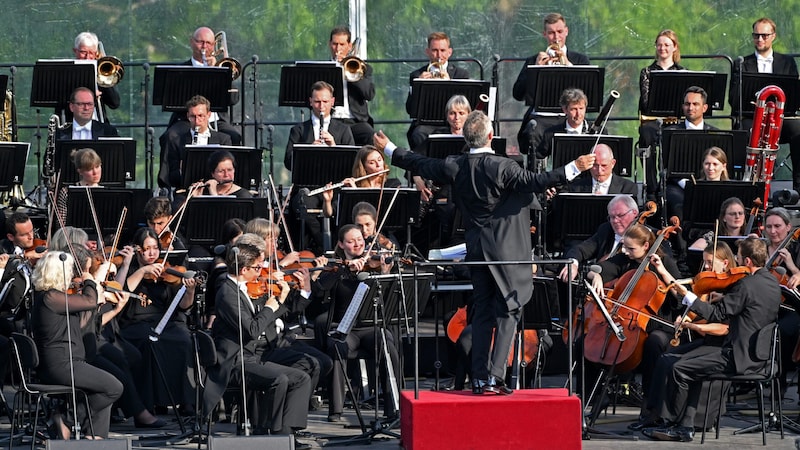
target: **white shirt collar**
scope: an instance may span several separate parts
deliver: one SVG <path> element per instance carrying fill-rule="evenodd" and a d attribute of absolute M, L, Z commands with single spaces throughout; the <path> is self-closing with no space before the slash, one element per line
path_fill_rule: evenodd
<path fill-rule="evenodd" d="M 494 154 L 494 153 L 493 149 L 486 147 L 482 147 L 484 148 L 471 148 L 469 152 L 470 154 L 474 154 L 489 153 Z"/>
<path fill-rule="evenodd" d="M 692 123 L 687 120 L 685 120 L 685 125 L 687 130 L 704 130 L 704 121 L 702 121 L 697 125 L 696 125 Z"/>
<path fill-rule="evenodd" d="M 241 282 L 236 279 L 232 274 L 227 274 L 228 278 L 236 283 L 238 287 L 241 292 L 241 298 L 245 299 L 244 303 L 247 305 L 251 312 L 251 313 L 255 313 L 255 309 L 253 305 L 252 301 L 250 301 L 249 296 L 247 290 L 247 286 L 245 282 Z"/>

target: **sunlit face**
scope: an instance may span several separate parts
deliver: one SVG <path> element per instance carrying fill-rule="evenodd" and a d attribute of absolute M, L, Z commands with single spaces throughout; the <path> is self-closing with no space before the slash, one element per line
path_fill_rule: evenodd
<path fill-rule="evenodd" d="M 276 234 L 274 235 L 270 233 L 265 240 L 265 253 L 268 255 L 274 255 L 277 249 L 277 245 L 278 235 Z"/>
<path fill-rule="evenodd" d="M 553 24 L 545 24 L 544 29 L 543 35 L 547 39 L 548 45 L 557 44 L 564 47 L 566 39 L 568 35 L 568 28 L 565 23 L 566 22 L 560 20 Z"/>
<path fill-rule="evenodd" d="M 590 168 L 591 176 L 599 182 L 605 182 L 611 175 L 616 161 L 614 160 L 612 152 L 605 150 L 600 151 L 595 151 L 596 156 L 594 165 Z"/>
<path fill-rule="evenodd" d="M 636 240 L 630 237 L 624 237 L 622 243 L 623 241 L 623 250 L 630 259 L 639 261 L 643 259 L 648 251 L 650 246 L 649 241 L 641 244 Z"/>
<path fill-rule="evenodd" d="M 760 53 L 767 52 L 771 49 L 773 43 L 776 36 L 774 29 L 769 23 L 759 22 L 753 28 L 753 40 L 755 49 Z"/>
<path fill-rule="evenodd" d="M 697 125 L 703 120 L 703 115 L 707 110 L 708 106 L 704 101 L 701 94 L 697 93 L 688 93 L 685 97 L 682 105 L 683 113 L 687 121 Z"/>
<path fill-rule="evenodd" d="M 586 102 L 582 100 L 580 101 L 571 103 L 565 107 L 562 107 L 562 110 L 566 116 L 568 125 L 573 128 L 577 128 L 582 127 L 585 119 L 586 107 Z"/>
<path fill-rule="evenodd" d="M 81 184 L 85 186 L 97 186 L 101 180 L 102 172 L 102 165 L 98 165 L 90 169 L 77 169 L 80 179 Z"/>
<path fill-rule="evenodd" d="M 199 131 L 203 133 L 208 129 L 209 111 L 205 104 L 200 104 L 190 107 L 187 111 L 187 117 L 193 130 L 199 127 Z"/>
<path fill-rule="evenodd" d="M 98 52 L 96 46 L 90 46 L 82 43 L 76 48 L 72 48 L 76 59 L 83 60 L 93 60 L 98 58 Z"/>
<path fill-rule="evenodd" d="M 264 254 L 262 253 L 255 261 L 252 266 L 247 266 L 242 269 L 242 278 L 247 282 L 254 281 L 258 278 L 261 273 L 261 268 L 264 263 Z"/>
<path fill-rule="evenodd" d="M 75 121 L 82 126 L 85 125 L 92 120 L 95 108 L 94 96 L 89 91 L 80 90 L 75 93 L 74 98 L 68 105 L 70 110 L 73 114 Z"/>
<path fill-rule="evenodd" d="M 147 220 L 147 225 L 154 230 L 157 235 L 161 234 L 167 226 L 172 217 L 173 216 L 163 216 L 150 219 Z"/>
<path fill-rule="evenodd" d="M 142 265 L 146 265 L 153 264 L 158 258 L 160 253 L 159 246 L 157 240 L 151 237 L 146 237 L 144 240 L 142 245 L 138 254 L 139 263 Z"/>
<path fill-rule="evenodd" d="M 351 51 L 352 47 L 352 43 L 349 42 L 347 34 L 337 34 L 332 36 L 329 45 L 332 57 L 335 58 L 336 61 L 341 62 L 344 57 Z"/>
<path fill-rule="evenodd" d="M 737 204 L 731 204 L 726 210 L 723 220 L 726 230 L 726 235 L 738 235 L 740 229 L 744 226 L 745 218 L 744 206 Z M 732 232 L 736 234 L 728 234 Z"/>
<path fill-rule="evenodd" d="M 17 223 L 15 226 L 15 234 L 7 234 L 8 239 L 13 242 L 15 246 L 19 247 L 24 250 L 30 249 L 33 245 L 34 241 L 34 228 L 32 222 L 29 220 L 22 223 Z"/>
<path fill-rule="evenodd" d="M 436 39 L 431 41 L 428 47 L 425 52 L 429 58 L 431 62 L 441 61 L 441 63 L 445 63 L 449 58 L 452 54 L 452 48 L 451 48 L 448 40 L 444 39 Z"/>
<path fill-rule="evenodd" d="M 346 259 L 352 259 L 360 257 L 363 253 L 365 248 L 364 238 L 360 229 L 355 228 L 345 233 L 342 240 L 337 245 L 344 251 Z"/>
<path fill-rule="evenodd" d="M 331 92 L 327 89 L 319 89 L 321 90 L 313 91 L 309 99 L 309 103 L 315 116 L 319 117 L 321 112 L 325 114 L 325 116 L 330 116 L 335 100 Z"/>
<path fill-rule="evenodd" d="M 470 112 L 467 108 L 463 107 L 455 107 L 449 110 L 447 116 L 447 121 L 450 127 L 452 134 L 456 134 L 460 135 L 463 134 L 463 129 L 464 123 L 466 119 Z"/>
<path fill-rule="evenodd" d="M 676 49 L 674 42 L 667 36 L 662 36 L 658 37 L 655 44 L 656 52 L 656 56 L 658 60 L 663 61 L 673 61 L 673 55 Z"/>
<path fill-rule="evenodd" d="M 616 235 L 622 235 L 628 227 L 636 218 L 636 211 L 630 208 L 622 202 L 618 202 L 611 207 L 609 211 L 609 221 Z"/>
<path fill-rule="evenodd" d="M 375 235 L 375 229 L 376 225 L 375 221 L 371 215 L 367 214 L 359 214 L 355 219 L 355 224 L 361 228 L 362 233 L 365 238 L 371 236 Z"/>
<path fill-rule="evenodd" d="M 703 252 L 703 271 L 712 271 L 716 273 L 723 273 L 727 271 L 730 263 L 727 259 L 714 258 L 712 254 L 707 252 Z"/>
<path fill-rule="evenodd" d="M 725 171 L 725 165 L 718 159 L 708 154 L 703 161 L 703 169 L 706 179 L 712 181 L 719 181 L 721 176 Z"/>
<path fill-rule="evenodd" d="M 367 174 L 371 174 L 379 172 L 385 169 L 384 160 L 380 152 L 374 151 L 369 153 L 363 163 L 365 169 Z"/>
<path fill-rule="evenodd" d="M 235 169 L 233 163 L 230 159 L 224 159 L 218 163 L 216 168 L 211 174 L 213 179 L 215 179 L 218 183 L 229 182 L 233 182 L 235 175 Z"/>
<path fill-rule="evenodd" d="M 205 50 L 206 58 L 210 57 L 215 45 L 215 39 L 213 31 L 207 28 L 199 28 L 190 39 L 190 46 L 192 50 L 192 56 L 195 61 L 203 61 L 203 50 Z"/>
<path fill-rule="evenodd" d="M 777 215 L 771 215 L 766 218 L 765 225 L 765 230 L 766 236 L 769 240 L 771 245 L 779 244 L 788 235 L 791 230 L 791 226 L 785 223 L 781 217 Z"/>

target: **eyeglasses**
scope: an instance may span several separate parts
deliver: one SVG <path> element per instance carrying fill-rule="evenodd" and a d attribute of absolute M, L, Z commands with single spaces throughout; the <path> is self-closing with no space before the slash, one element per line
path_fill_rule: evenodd
<path fill-rule="evenodd" d="M 762 39 L 765 40 L 769 37 L 775 34 L 774 32 L 772 33 L 752 33 L 751 35 L 754 40 Z"/>
<path fill-rule="evenodd" d="M 245 266 L 253 270 L 260 271 L 261 267 L 262 269 L 261 265 L 255 265 L 251 266 Z"/>
<path fill-rule="evenodd" d="M 630 209 L 625 212 L 620 214 L 612 215 L 608 215 L 608 220 L 611 221 L 616 220 L 620 220 L 630 213 L 633 212 L 633 209 Z"/>
<path fill-rule="evenodd" d="M 72 104 L 77 106 L 78 107 L 83 108 L 87 108 L 94 107 L 94 103 L 92 102 L 72 102 Z"/>

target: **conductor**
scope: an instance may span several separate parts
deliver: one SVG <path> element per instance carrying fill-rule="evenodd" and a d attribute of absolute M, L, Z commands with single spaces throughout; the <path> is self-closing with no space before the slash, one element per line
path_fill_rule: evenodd
<path fill-rule="evenodd" d="M 535 192 L 542 192 L 547 188 L 573 179 L 593 165 L 595 156 L 591 154 L 581 156 L 563 167 L 539 174 L 521 168 L 511 159 L 494 154 L 491 145 L 493 134 L 491 120 L 482 111 L 473 111 L 466 119 L 463 129 L 463 135 L 470 149 L 468 153 L 449 157 L 445 160 L 428 158 L 404 149 L 399 149 L 380 131 L 375 136 L 375 145 L 391 158 L 392 164 L 419 174 L 440 184 L 453 184 L 454 201 L 464 217 L 467 261 L 482 261 L 527 260 L 531 259 L 529 206 L 533 200 Z M 531 266 L 526 265 L 470 266 L 473 286 L 474 314 L 473 323 L 472 382 L 472 394 L 494 393 L 507 395 L 514 392 L 505 385 L 505 374 L 508 356 L 522 308 L 532 296 Z M 493 327 L 496 327 L 494 349 L 490 351 Z"/>

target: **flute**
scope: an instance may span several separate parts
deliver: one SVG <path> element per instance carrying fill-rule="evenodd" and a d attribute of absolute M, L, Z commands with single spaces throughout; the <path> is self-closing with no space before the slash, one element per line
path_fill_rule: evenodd
<path fill-rule="evenodd" d="M 317 188 L 309 192 L 307 195 L 310 196 L 316 195 L 324 192 L 342 187 L 346 183 L 340 182 L 330 186 Z M 391 170 L 389 169 L 384 169 L 384 170 L 356 178 L 352 181 L 356 182 L 370 178 L 379 175 L 387 173 Z"/>

